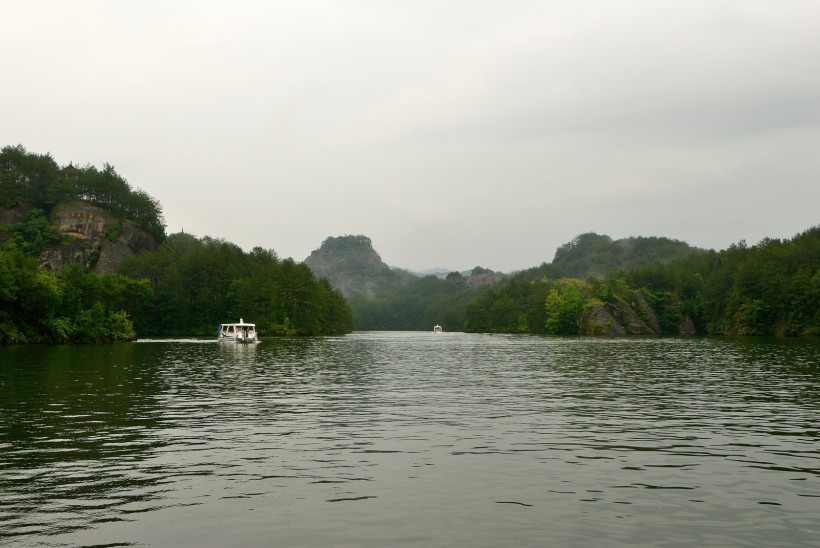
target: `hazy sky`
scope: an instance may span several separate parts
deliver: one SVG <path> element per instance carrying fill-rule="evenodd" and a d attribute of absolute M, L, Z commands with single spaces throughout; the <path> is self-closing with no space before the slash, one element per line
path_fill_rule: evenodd
<path fill-rule="evenodd" d="M 366 234 L 387 264 L 413 269 L 485 267 L 508 272 L 551 261 L 556 247 L 587 231 L 614 237 L 665 235 L 701 247 L 722 249 L 744 238 L 750 245 L 765 237 L 786 238 L 820 223 L 820 5 L 817 0 L 511 0 L 75 1 L 0 0 L 0 146 L 22 144 L 30 152 L 51 154 L 59 164 L 112 164 L 125 179 L 161 201 L 169 231 L 224 238 L 247 249 L 257 245 L 301 261 L 328 236 Z"/>

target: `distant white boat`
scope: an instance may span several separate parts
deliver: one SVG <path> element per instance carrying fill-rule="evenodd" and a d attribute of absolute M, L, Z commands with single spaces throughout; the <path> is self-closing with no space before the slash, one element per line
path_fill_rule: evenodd
<path fill-rule="evenodd" d="M 433 332 L 436 333 L 440 333 L 442 332 L 442 328 L 440 325 L 436 324 L 433 329 Z"/>
<path fill-rule="evenodd" d="M 244 322 L 241 317 L 239 323 L 225 323 L 221 324 L 218 330 L 218 340 L 226 342 L 249 343 L 255 344 L 259 342 L 255 324 Z"/>

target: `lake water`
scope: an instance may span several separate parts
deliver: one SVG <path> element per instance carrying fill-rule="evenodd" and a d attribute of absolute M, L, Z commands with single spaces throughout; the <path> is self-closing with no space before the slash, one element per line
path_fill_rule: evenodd
<path fill-rule="evenodd" d="M 494 546 L 820 546 L 820 342 L 801 340 L 680 338 L 592 339 L 494 335 L 371 332 L 335 338 L 267 339 L 257 346 L 228 346 L 209 341 L 153 341 L 101 346 L 0 347 L 0 546 Z"/>

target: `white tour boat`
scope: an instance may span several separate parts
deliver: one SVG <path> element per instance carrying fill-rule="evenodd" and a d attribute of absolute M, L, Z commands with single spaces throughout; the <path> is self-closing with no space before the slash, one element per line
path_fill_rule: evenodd
<path fill-rule="evenodd" d="M 436 324 L 433 329 L 433 332 L 436 333 L 440 333 L 442 332 L 442 328 L 440 325 Z"/>
<path fill-rule="evenodd" d="M 218 333 L 218 341 L 245 343 L 258 343 L 259 341 L 255 324 L 244 322 L 241 317 L 239 323 L 227 323 L 221 324 Z"/>

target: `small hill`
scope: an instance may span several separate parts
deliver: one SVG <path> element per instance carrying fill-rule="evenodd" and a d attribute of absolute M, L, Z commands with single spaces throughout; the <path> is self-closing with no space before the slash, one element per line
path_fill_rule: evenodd
<path fill-rule="evenodd" d="M 699 250 L 684 242 L 664 237 L 632 237 L 614 240 L 608 236 L 591 232 L 580 235 L 558 248 L 555 253 L 553 261 L 549 266 L 551 278 L 586 278 L 590 276 L 601 277 L 612 271 L 625 270 L 656 263 L 664 264 Z"/>
<path fill-rule="evenodd" d="M 0 243 L 11 240 L 27 255 L 40 257 L 42 267 L 57 270 L 70 263 L 82 263 L 86 268 L 102 273 L 115 271 L 123 259 L 141 251 L 156 249 L 165 237 L 165 226 L 160 203 L 140 189 L 134 188 L 108 163 L 101 170 L 93 166 L 75 167 L 73 163 L 61 168 L 50 154 L 37 154 L 28 151 L 21 145 L 0 148 Z"/>
<path fill-rule="evenodd" d="M 319 249 L 313 251 L 303 262 L 319 277 L 325 277 L 347 297 L 357 293 L 372 296 L 400 287 L 407 286 L 418 278 L 408 271 L 388 266 L 373 248 L 370 238 L 362 235 L 346 235 L 348 236 L 329 237 L 323 241 Z"/>

